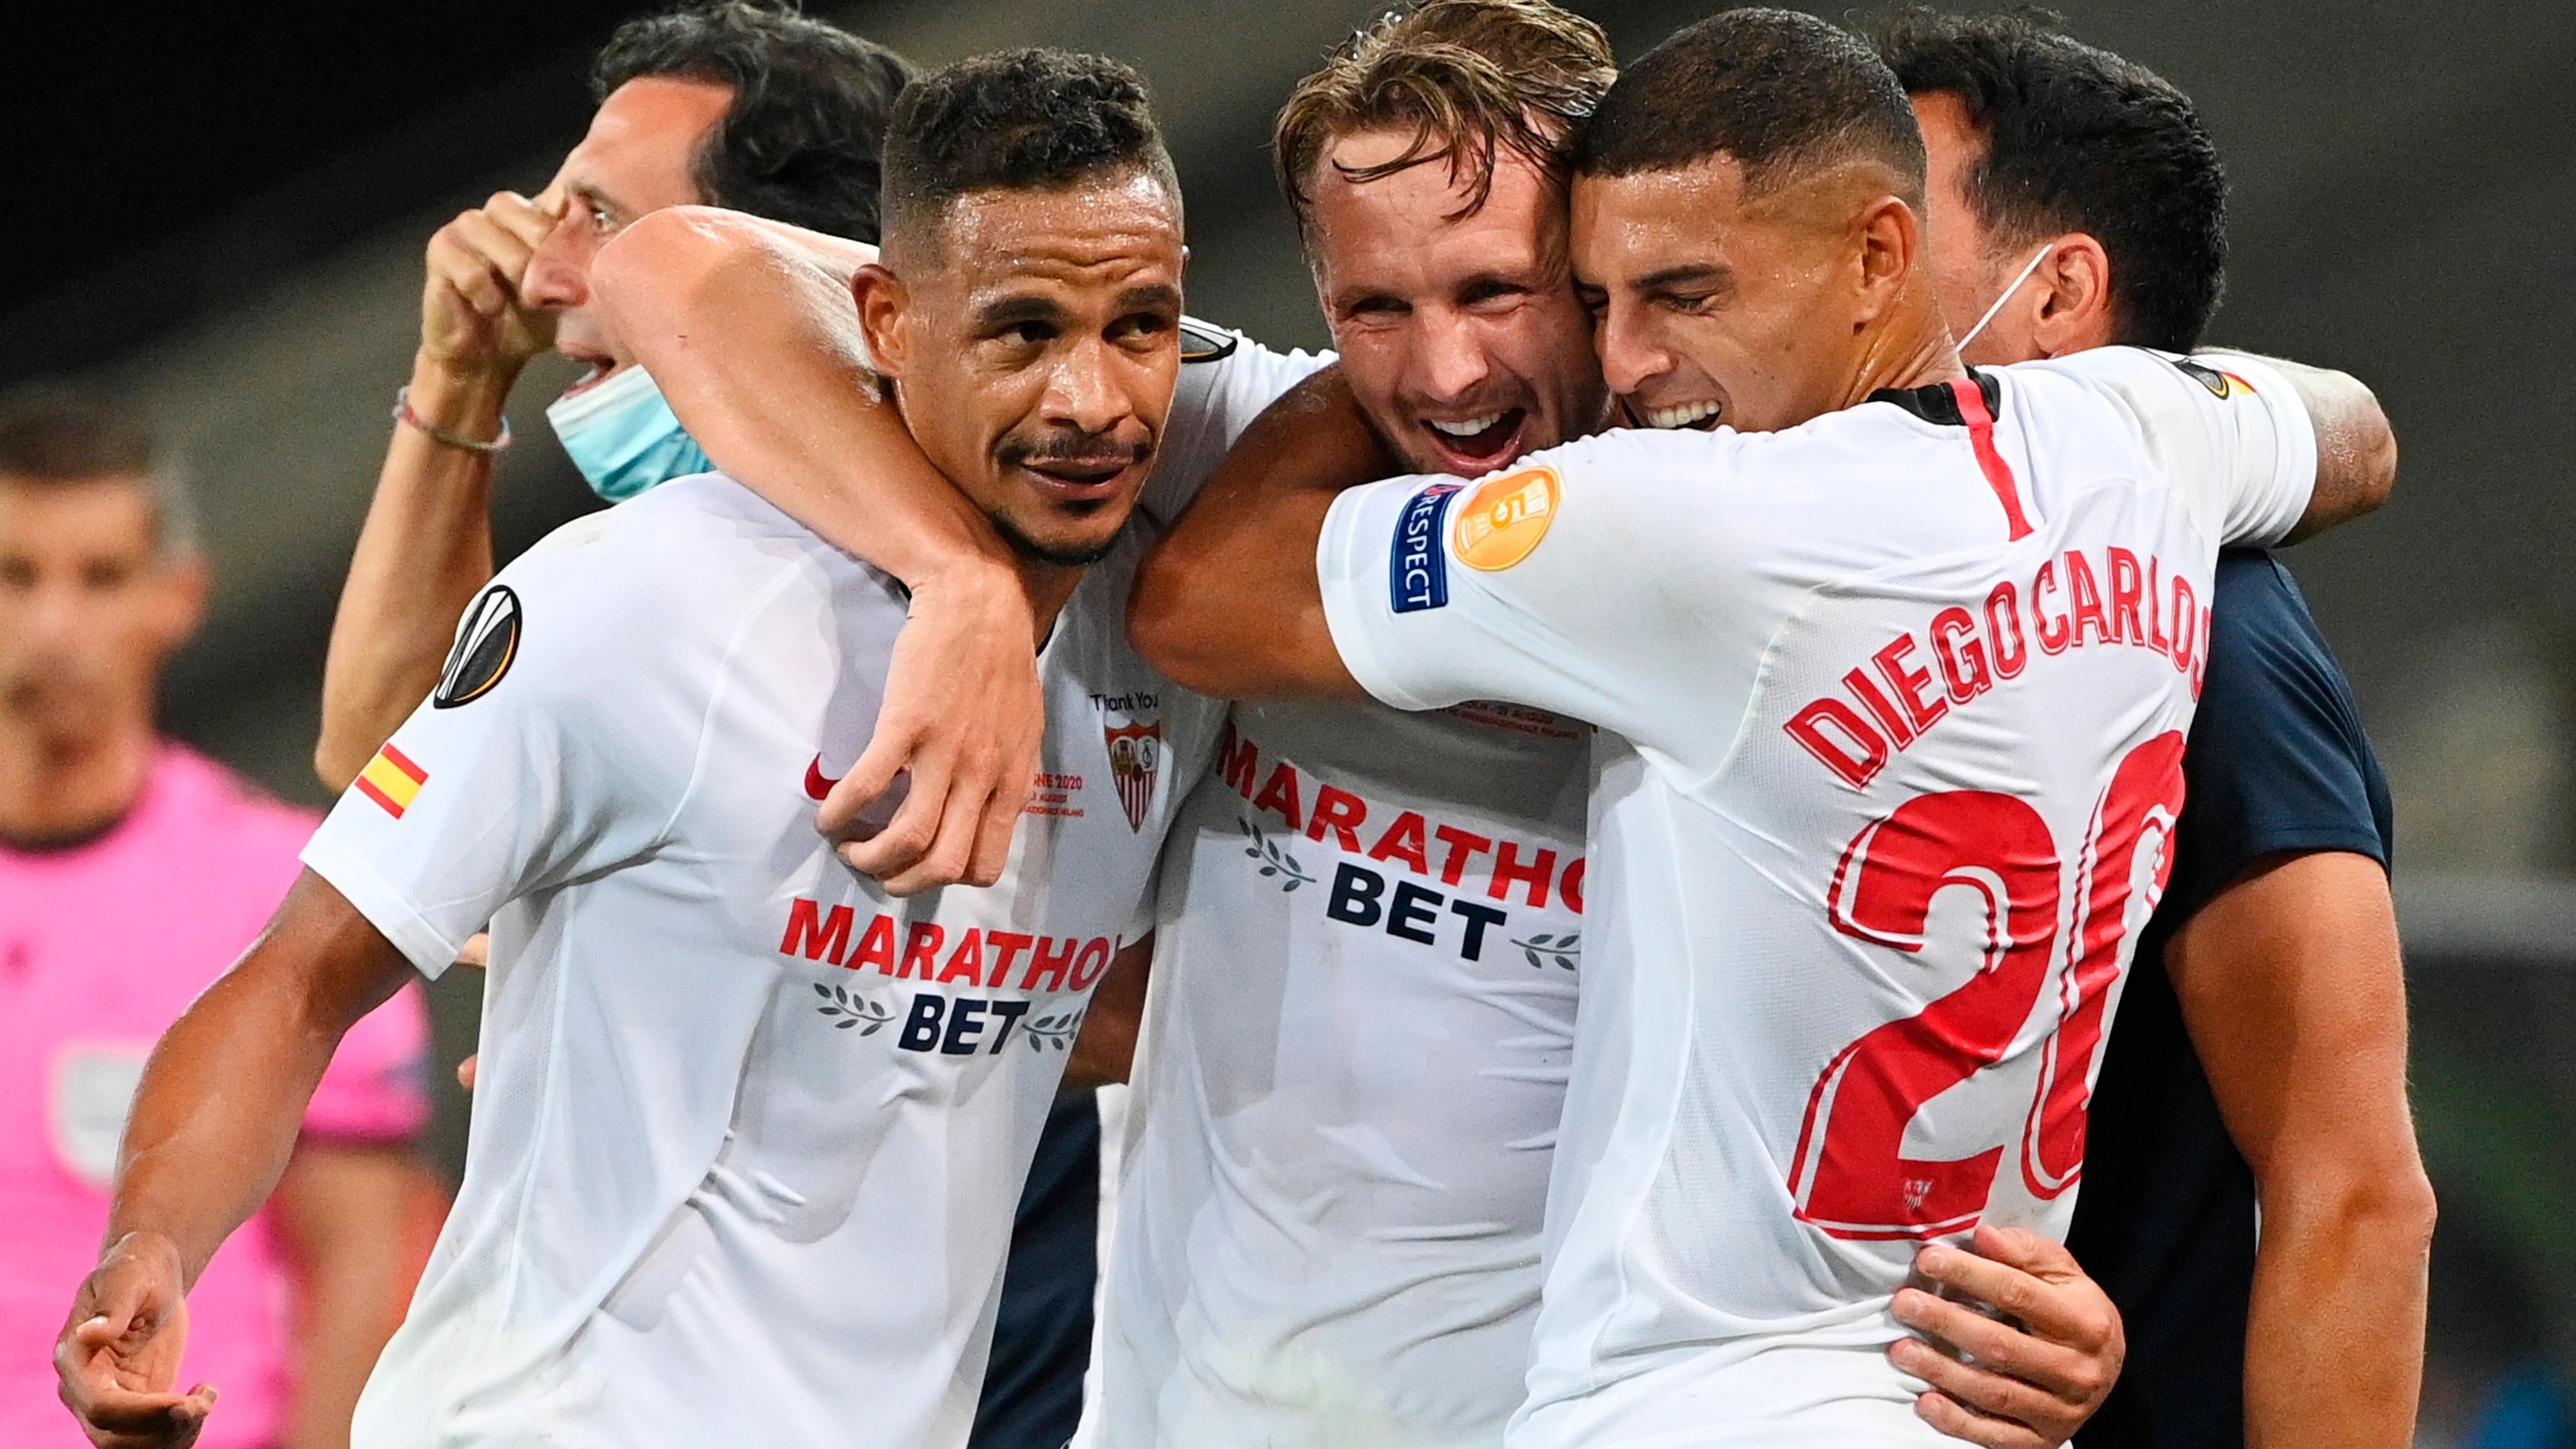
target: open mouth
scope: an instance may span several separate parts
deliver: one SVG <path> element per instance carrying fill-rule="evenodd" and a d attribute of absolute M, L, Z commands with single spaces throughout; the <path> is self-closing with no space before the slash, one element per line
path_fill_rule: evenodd
<path fill-rule="evenodd" d="M 1423 419 L 1424 428 L 1445 459 L 1463 471 L 1486 471 L 1510 461 L 1517 453 L 1517 441 L 1528 413 L 1522 408 L 1510 408 L 1459 420 Z"/>
<path fill-rule="evenodd" d="M 1689 429 L 1707 431 L 1717 427 L 1723 410 L 1722 402 L 1709 400 L 1668 406 L 1641 408 L 1631 404 L 1627 410 L 1646 427 L 1656 429 Z"/>
<path fill-rule="evenodd" d="M 609 357 L 594 357 L 565 354 L 573 360 L 586 365 L 590 369 L 561 395 L 565 398 L 576 396 L 593 388 L 605 381 L 617 369 L 616 359 Z"/>

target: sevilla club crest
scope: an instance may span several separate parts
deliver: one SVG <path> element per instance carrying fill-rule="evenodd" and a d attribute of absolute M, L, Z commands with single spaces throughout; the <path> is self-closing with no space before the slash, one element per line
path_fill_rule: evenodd
<path fill-rule="evenodd" d="M 1151 803 L 1162 752 L 1161 727 L 1159 722 L 1104 727 L 1104 741 L 1120 803 L 1132 830 L 1140 830 Z"/>

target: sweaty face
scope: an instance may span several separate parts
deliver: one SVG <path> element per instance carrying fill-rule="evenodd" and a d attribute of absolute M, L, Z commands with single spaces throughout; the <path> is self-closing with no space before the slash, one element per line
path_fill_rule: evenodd
<path fill-rule="evenodd" d="M 630 81 L 609 95 L 595 115 L 586 137 L 569 155 L 539 200 L 541 206 L 561 206 L 561 218 L 532 257 L 520 290 L 525 303 L 557 314 L 556 350 L 593 369 L 572 391 L 593 385 L 634 359 L 591 309 L 589 269 L 599 249 L 621 228 L 650 211 L 702 201 L 689 170 L 697 143 L 731 106 L 731 86 L 653 76 Z"/>
<path fill-rule="evenodd" d="M 1744 198 L 1741 168 L 1724 156 L 1680 170 L 1576 179 L 1572 194 L 1572 247 L 1577 285 L 1598 321 L 1596 340 L 1605 378 L 1632 421 L 1645 426 L 1771 430 L 1795 425 L 1841 405 L 1860 367 L 1862 320 L 1848 180 L 1833 173 Z"/>
<path fill-rule="evenodd" d="M 1945 322 L 1954 337 L 1965 337 L 2008 285 L 2028 254 L 2000 256 L 1967 195 L 1968 176 L 1984 155 L 1985 143 L 1956 95 L 1934 92 L 1913 98 L 1928 155 L 1927 243 L 1935 290 Z M 2029 338 L 2026 318 L 2001 313 L 1962 351 L 1962 360 L 1975 366 L 1999 366 L 2043 356 Z"/>
<path fill-rule="evenodd" d="M 154 676 L 163 657 L 194 625 L 196 595 L 184 566 L 162 555 L 156 545 L 154 510 L 149 484 L 139 479 L 113 478 L 66 484 L 39 484 L 0 477 L 0 715 L 10 727 L 59 745 L 76 746 L 151 720 Z"/>
<path fill-rule="evenodd" d="M 948 206 L 933 255 L 888 257 L 903 286 L 891 347 L 878 346 L 879 361 L 896 380 L 904 418 L 930 459 L 976 502 L 1025 556 L 1070 567 L 1095 561 L 1109 549 L 1135 501 L 1161 437 L 1178 373 L 1183 249 L 1176 201 L 1157 179 L 1139 172 L 1056 191 L 989 191 L 968 194 Z"/>
<path fill-rule="evenodd" d="M 1382 435 L 1416 471 L 1476 476 L 1598 428 L 1607 400 L 1590 343 L 1590 322 L 1572 288 L 1566 257 L 1566 204 L 1538 166 L 1513 152 L 1500 152 L 1485 205 L 1461 217 L 1471 193 L 1437 160 L 1356 185 L 1337 170 L 1384 163 L 1404 153 L 1411 134 L 1367 133 L 1342 138 L 1329 149 L 1310 181 L 1312 246 L 1319 293 L 1348 382 Z"/>

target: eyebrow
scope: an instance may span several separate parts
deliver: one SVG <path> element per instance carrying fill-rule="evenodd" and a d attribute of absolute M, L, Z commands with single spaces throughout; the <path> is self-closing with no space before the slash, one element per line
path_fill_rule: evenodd
<path fill-rule="evenodd" d="M 1066 309 L 1050 298 L 1041 295 L 1025 293 L 1001 298 L 980 306 L 975 313 L 976 324 L 982 328 L 1002 328 L 1026 322 L 1061 322 L 1068 315 Z"/>
<path fill-rule="evenodd" d="M 1636 279 L 1629 285 L 1632 291 L 1648 291 L 1696 283 L 1708 283 L 1719 289 L 1731 289 L 1735 280 L 1733 269 L 1725 264 L 1693 263 L 1664 268 Z"/>
<path fill-rule="evenodd" d="M 1182 304 L 1182 294 L 1179 288 L 1167 283 L 1156 283 L 1128 288 L 1120 294 L 1118 301 L 1121 312 L 1141 310 L 1178 310 Z"/>

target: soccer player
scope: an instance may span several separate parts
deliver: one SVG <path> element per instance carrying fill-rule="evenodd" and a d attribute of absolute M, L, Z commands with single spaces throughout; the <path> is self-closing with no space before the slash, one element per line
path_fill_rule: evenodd
<path fill-rule="evenodd" d="M 1175 530 L 1131 621 L 1141 645 L 1178 676 L 1227 695 L 1373 696 L 1409 709 L 1510 698 L 1596 722 L 1585 998 L 1550 1197 L 1548 1281 L 1516 1444 L 1921 1443 L 1914 1388 L 1882 1353 L 1915 1242 L 2001 1221 L 2062 1235 L 2082 1154 L 2082 1096 L 2136 928 L 2160 884 L 2217 545 L 2326 525 L 2376 504 L 2394 455 L 2374 402 L 2347 378 L 2232 356 L 2219 367 L 2117 351 L 2011 372 L 1963 373 L 1942 323 L 1920 237 L 1924 152 L 1902 89 L 1864 45 L 1816 19 L 1742 10 L 1688 28 L 1624 73 L 1578 143 L 1573 198 L 1573 269 L 1599 310 L 1605 375 L 1631 416 L 1673 431 L 1613 434 L 1535 456 L 1477 486 L 1407 478 L 1332 495 L 1283 487 L 1268 518 L 1214 535 Z M 1316 430 L 1306 418 L 1252 430 L 1238 456 L 1291 445 Z M 1953 1336 L 1980 1357 L 1995 1340 L 1983 1331 Z M 1900 1360 L 1942 1384 L 1937 1355 Z"/>
<path fill-rule="evenodd" d="M 2406 1445 L 2415 1425 L 2433 1203 L 2409 1119 L 2405 1077 L 2406 998 L 2389 887 L 2390 799 L 2343 677 L 2287 571 L 2266 553 L 2243 550 L 2219 558 L 2201 711 L 2184 763 L 2187 791 L 2171 884 L 2147 930 L 2093 1096 L 2085 1178 L 2067 1242 L 2121 1305 L 2130 1349 L 2120 1385 L 2083 1433 L 2087 1449 L 2164 1444 Z M 2218 300 L 2224 251 L 2223 174 L 2188 99 L 2158 76 L 2026 17 L 1956 17 L 1921 11 L 1889 27 L 1880 49 L 1913 97 L 1928 149 L 1930 225 L 1945 314 L 1962 335 L 1991 313 L 1964 360 L 1995 366 L 2118 342 L 2189 352 Z"/>
<path fill-rule="evenodd" d="M 172 1380 L 194 1274 L 273 1181 L 327 1052 L 347 1023 L 418 971 L 437 973 L 483 920 L 495 926 L 474 1134 L 461 1196 L 416 1302 L 360 1403 L 357 1432 L 368 1444 L 499 1443 L 959 1445 L 968 1433 L 1015 1196 L 1092 988 L 1150 927 L 1148 885 L 1179 775 L 1211 747 L 1217 712 L 1141 664 L 1121 628 L 1128 573 L 1146 540 L 1127 520 L 1159 445 L 1179 363 L 1180 206 L 1176 182 L 1134 74 L 1108 61 L 1047 51 L 964 61 L 906 91 L 887 143 L 886 257 L 862 281 L 867 342 L 941 488 L 901 494 L 955 531 L 1009 539 L 1044 639 L 1045 768 L 1061 800 L 1018 836 L 998 887 L 900 899 L 844 866 L 812 825 L 812 803 L 867 742 L 904 620 L 906 568 L 868 569 L 718 475 L 683 481 L 569 526 L 505 570 L 471 605 L 432 698 L 378 752 L 306 851 L 307 870 L 262 941 L 169 1032 L 143 1076 L 103 1258 L 80 1291 L 56 1351 L 64 1396 L 92 1432 L 133 1443 L 184 1443 L 212 1405 Z"/>
<path fill-rule="evenodd" d="M 255 936 L 297 873 L 296 855 L 316 822 L 154 730 L 158 673 L 199 619 L 207 582 L 180 482 L 137 419 L 101 399 L 38 392 L 0 406 L 0 1114 L 0 1443 L 35 1449 L 81 1442 L 54 1402 L 47 1350 L 60 1326 L 60 1293 L 95 1261 L 129 1102 L 152 1042 Z M 428 1029 L 418 990 L 404 990 L 351 1031 L 323 1074 L 275 1187 L 250 1226 L 208 1264 L 197 1295 L 188 1368 L 228 1390 L 228 1419 L 205 1438 L 208 1449 L 345 1446 L 351 1411 L 435 1224 L 439 1192 L 411 1151 L 430 1109 L 420 1081 Z"/>
<path fill-rule="evenodd" d="M 1549 1145 L 1563 1095 L 1583 883 L 1582 728 L 1536 710 L 1487 708 L 1428 715 L 1340 704 L 1236 707 L 1216 773 L 1194 793 L 1170 853 L 1144 1098 L 1112 1264 L 1099 1403 L 1085 1429 L 1104 1443 L 1494 1443 L 1523 1392 Z M 1291 97 L 1277 146 L 1348 376 L 1371 425 L 1417 466 L 1465 475 L 1599 426 L 1607 399 L 1564 263 L 1566 133 L 1609 84 L 1608 45 L 1589 21 L 1526 0 L 1446 0 L 1380 24 Z M 815 359 L 855 354 L 836 281 L 762 228 L 676 213 L 639 226 L 603 258 L 603 292 L 701 436 L 741 474 L 823 529 L 865 547 L 868 436 L 854 429 L 855 387 Z M 2017 1389 L 2039 1439 L 2063 1439 L 2116 1368 L 2116 1339 L 2095 1339 L 2073 1353 L 2034 1356 L 2041 1394 L 1993 1373 L 1959 1385 L 1974 1403 Z M 2043 1338 L 2102 1301 L 2099 1293 L 1984 1263 L 2038 1300 L 2029 1315 Z M 2038 1262 L 2072 1268 L 2051 1244 Z"/>

